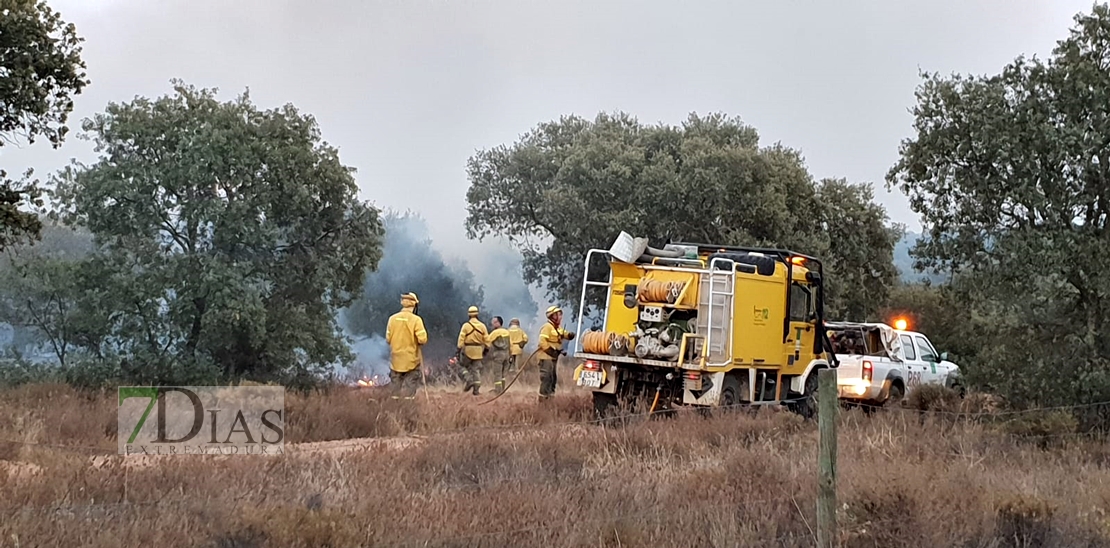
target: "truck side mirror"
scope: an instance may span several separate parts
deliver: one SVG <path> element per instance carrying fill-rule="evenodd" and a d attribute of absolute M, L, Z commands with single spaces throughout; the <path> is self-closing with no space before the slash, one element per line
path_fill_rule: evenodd
<path fill-rule="evenodd" d="M 942 352 L 940 355 L 940 360 L 943 361 L 947 361 L 949 356 L 948 353 L 949 352 Z"/>

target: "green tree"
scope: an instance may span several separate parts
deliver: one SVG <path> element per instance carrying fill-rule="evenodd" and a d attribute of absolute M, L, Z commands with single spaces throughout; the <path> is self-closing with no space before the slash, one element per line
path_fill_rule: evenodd
<path fill-rule="evenodd" d="M 1110 64 L 1110 7 L 1098 3 L 1090 14 L 1076 16 L 1076 25 L 1046 60 L 1019 57 L 996 75 L 981 77 L 925 74 L 914 111 L 916 135 L 902 144 L 900 161 L 889 171 L 888 182 L 906 192 L 915 211 L 920 214 L 928 234 L 913 252 L 922 266 L 956 272 L 969 293 L 967 305 L 986 320 L 981 338 L 982 376 L 1013 400 L 1026 403 L 1059 403 L 1110 396 L 1110 281 L 1105 274 L 1110 263 Z"/>
<path fill-rule="evenodd" d="M 80 93 L 88 81 L 85 76 L 85 65 L 80 56 L 82 39 L 77 36 L 74 26 L 62 20 L 60 14 L 52 9 L 42 0 L 0 0 L 0 147 L 22 141 L 33 144 L 38 137 L 45 137 L 55 148 L 61 145 L 68 130 L 65 124 L 73 106 L 72 97 Z M 36 214 L 26 211 L 29 206 L 41 206 L 40 191 L 28 172 L 20 181 L 13 181 L 0 167 L 0 249 L 29 238 L 37 237 L 42 225 Z"/>
<path fill-rule="evenodd" d="M 77 280 L 77 273 L 80 263 L 50 258 L 44 258 L 15 266 L 7 271 L 1 279 L 5 287 L 0 299 L 0 319 L 18 329 L 29 329 L 39 336 L 35 338 L 47 341 L 61 366 L 65 368 L 67 357 L 74 345 L 75 332 L 74 319 L 79 313 L 77 305 L 81 288 Z"/>
<path fill-rule="evenodd" d="M 85 121 L 83 128 L 96 144 L 99 160 L 91 165 L 74 164 L 54 178 L 54 194 L 62 219 L 92 231 L 101 250 L 87 267 L 99 272 L 100 283 L 91 298 L 110 331 L 101 343 L 171 375 L 185 367 L 215 365 L 226 376 L 299 378 L 351 357 L 335 322 L 335 310 L 348 305 L 361 286 L 364 272 L 375 268 L 380 255 L 382 229 L 377 210 L 356 199 L 357 188 L 350 168 L 341 165 L 336 149 L 322 141 L 316 121 L 289 105 L 273 110 L 258 110 L 245 93 L 229 103 L 217 101 L 216 90 L 198 89 L 175 80 L 173 95 L 109 105 L 105 112 Z"/>
<path fill-rule="evenodd" d="M 87 279 L 82 260 L 93 250 L 91 235 L 63 227 L 49 225 L 43 228 L 41 244 L 33 245 L 20 245 L 9 247 L 0 259 L 0 322 L 9 323 L 16 331 L 15 346 L 47 341 L 61 366 L 65 367 L 69 356 L 74 348 L 86 345 L 90 335 L 101 328 L 95 316 L 91 318 L 83 312 L 82 301 L 99 282 L 94 279 Z"/>
<path fill-rule="evenodd" d="M 901 284 L 891 290 L 887 302 L 878 312 L 874 320 L 888 323 L 898 318 L 906 318 L 910 329 L 924 333 L 940 352 L 948 352 L 951 360 L 966 370 L 969 366 L 974 371 L 979 349 L 979 334 L 983 327 L 973 318 L 971 309 L 963 304 L 965 297 L 958 284 L 933 285 L 928 283 L 915 284 Z"/>
<path fill-rule="evenodd" d="M 895 277 L 891 256 L 898 232 L 887 227 L 885 210 L 871 202 L 871 187 L 838 181 L 814 182 L 797 151 L 779 145 L 760 147 L 756 130 L 731 117 L 691 115 L 681 126 L 646 126 L 624 113 L 600 114 L 592 121 L 572 116 L 537 126 L 512 145 L 479 151 L 468 162 L 469 181 L 467 231 L 470 238 L 506 237 L 522 251 L 525 281 L 542 284 L 551 298 L 565 305 L 577 303 L 582 281 L 582 262 L 588 249 L 609 246 L 622 230 L 661 244 L 675 239 L 717 244 L 785 247 L 827 259 L 830 284 L 830 314 L 866 315 L 880 303 Z"/>
<path fill-rule="evenodd" d="M 901 225 L 889 226 L 885 209 L 874 202 L 873 188 L 869 185 L 848 183 L 845 179 L 824 179 L 817 186 L 816 200 L 819 205 L 820 229 L 824 231 L 823 250 L 819 254 L 826 259 L 828 286 L 827 306 L 831 315 L 848 320 L 863 320 L 874 313 L 877 306 L 884 301 L 900 276 L 894 264 L 894 249 L 904 230 Z"/>

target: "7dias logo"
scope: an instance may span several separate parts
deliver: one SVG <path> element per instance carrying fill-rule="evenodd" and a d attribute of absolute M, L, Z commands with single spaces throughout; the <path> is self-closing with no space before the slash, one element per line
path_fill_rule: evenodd
<path fill-rule="evenodd" d="M 275 386 L 217 387 L 118 387 L 118 452 L 123 455 L 146 454 L 162 454 L 274 455 L 284 453 L 284 387 Z"/>

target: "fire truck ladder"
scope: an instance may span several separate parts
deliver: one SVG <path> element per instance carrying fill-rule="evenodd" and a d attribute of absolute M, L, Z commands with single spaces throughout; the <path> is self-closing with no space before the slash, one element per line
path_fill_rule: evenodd
<path fill-rule="evenodd" d="M 579 337 L 584 334 L 582 330 L 586 307 L 586 294 L 588 288 L 605 288 L 607 292 L 611 290 L 612 282 L 612 273 L 610 269 L 607 282 L 594 281 L 590 279 L 590 269 L 591 261 L 595 255 L 602 256 L 608 254 L 608 250 L 600 249 L 590 249 L 587 253 L 584 267 L 583 284 L 578 309 L 577 333 Z M 607 304 L 604 307 L 604 314 L 602 318 L 602 329 L 605 329 L 608 324 L 608 315 L 609 311 Z M 575 348 L 581 348 L 581 341 L 575 341 Z"/>
<path fill-rule="evenodd" d="M 705 351 L 703 357 L 706 361 L 705 365 L 712 367 L 728 365 L 731 361 L 734 299 L 735 293 L 735 264 L 731 260 L 723 258 L 714 258 L 709 266 L 708 273 L 702 279 L 699 295 L 699 309 L 697 327 L 699 333 L 706 333 Z M 718 264 L 727 268 L 718 269 Z"/>

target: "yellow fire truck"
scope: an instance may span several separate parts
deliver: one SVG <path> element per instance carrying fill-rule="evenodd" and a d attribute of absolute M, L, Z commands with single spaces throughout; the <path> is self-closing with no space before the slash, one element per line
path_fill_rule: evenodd
<path fill-rule="evenodd" d="M 575 357 L 580 362 L 575 372 L 576 384 L 593 389 L 594 406 L 600 417 L 609 416 L 618 406 L 653 411 L 684 405 L 711 407 L 749 405 L 785 404 L 809 417 L 816 412 L 817 369 L 837 367 L 825 332 L 822 264 L 818 259 L 788 250 L 735 247 L 695 243 L 672 243 L 659 250 L 646 246 L 646 241 L 623 234 L 610 250 L 594 249 L 587 252 L 577 331 L 581 337 Z M 588 292 L 605 290 L 601 306 L 589 306 Z M 582 330 L 585 321 L 601 322 L 588 332 Z M 608 258 L 608 280 L 598 274 Z"/>

